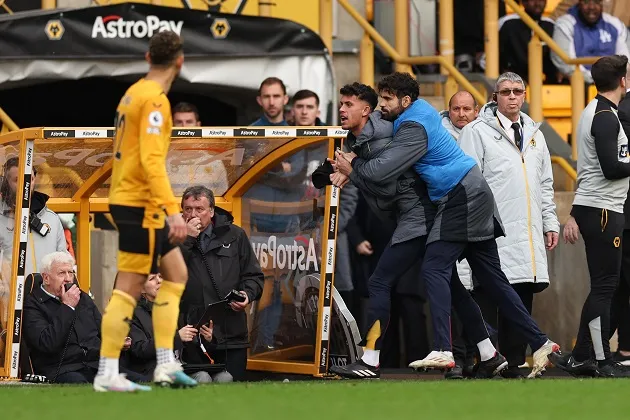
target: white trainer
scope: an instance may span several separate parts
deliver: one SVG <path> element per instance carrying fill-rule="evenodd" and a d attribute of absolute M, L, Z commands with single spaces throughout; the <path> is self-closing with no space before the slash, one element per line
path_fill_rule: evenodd
<path fill-rule="evenodd" d="M 151 387 L 137 384 L 127 379 L 125 374 L 112 375 L 114 376 L 97 375 L 94 380 L 93 386 L 95 391 L 100 392 L 138 392 L 151 391 Z"/>
<path fill-rule="evenodd" d="M 442 351 L 433 351 L 423 359 L 412 362 L 408 365 L 412 369 L 416 370 L 425 369 L 423 370 L 434 369 L 449 369 L 455 367 L 455 362 L 453 357 L 452 352 Z"/>
<path fill-rule="evenodd" d="M 169 386 L 179 388 L 185 388 L 198 386 L 196 381 L 184 373 L 182 366 L 176 362 L 159 364 L 154 371 L 154 382 L 161 386 Z"/>
<path fill-rule="evenodd" d="M 531 379 L 536 377 L 541 376 L 545 369 L 550 363 L 548 356 L 552 353 L 558 352 L 560 350 L 560 346 L 548 339 L 545 344 L 533 353 L 533 367 L 531 373 L 527 377 Z"/>

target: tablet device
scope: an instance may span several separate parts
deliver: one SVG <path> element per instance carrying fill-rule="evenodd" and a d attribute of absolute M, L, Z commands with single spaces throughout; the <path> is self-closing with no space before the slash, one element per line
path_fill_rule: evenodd
<path fill-rule="evenodd" d="M 193 327 L 199 331 L 202 325 L 208 324 L 210 320 L 215 320 L 224 318 L 223 312 L 226 309 L 228 301 L 226 300 L 223 300 L 207 305 L 205 310 L 201 318 L 197 322 Z"/>

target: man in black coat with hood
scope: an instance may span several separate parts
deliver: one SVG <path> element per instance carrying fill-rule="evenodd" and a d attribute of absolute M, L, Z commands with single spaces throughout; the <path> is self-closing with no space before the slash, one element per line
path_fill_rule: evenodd
<path fill-rule="evenodd" d="M 217 345 L 211 350 L 212 354 L 206 355 L 201 347 L 197 348 L 186 347 L 182 355 L 182 360 L 187 363 L 196 364 L 208 363 L 208 356 L 218 363 L 225 363 L 227 371 L 232 375 L 235 381 L 242 381 L 245 376 L 249 343 L 247 321 L 245 310 L 248 304 L 259 299 L 262 294 L 264 277 L 248 237 L 243 229 L 233 224 L 233 218 L 228 212 L 215 206 L 215 199 L 211 190 L 203 186 L 195 186 L 185 189 L 182 198 L 182 207 L 188 230 L 188 237 L 180 247 L 188 268 L 189 278 L 180 306 L 180 326 L 197 324 L 208 305 L 223 300 L 233 289 L 245 298 L 242 302 L 233 301 L 225 305 L 225 309 L 214 312 L 213 322 L 214 326 L 213 334 Z"/>

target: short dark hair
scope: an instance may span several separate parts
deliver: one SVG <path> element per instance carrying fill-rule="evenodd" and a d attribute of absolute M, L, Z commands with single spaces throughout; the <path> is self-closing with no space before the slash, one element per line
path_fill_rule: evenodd
<path fill-rule="evenodd" d="M 292 99 L 292 103 L 295 104 L 296 101 L 302 100 L 310 98 L 315 98 L 316 104 L 319 106 L 320 101 L 318 95 L 314 92 L 310 90 L 305 89 L 297 92 L 295 94 Z"/>
<path fill-rule="evenodd" d="M 378 89 L 379 93 L 383 92 L 387 92 L 394 95 L 400 99 L 406 96 L 410 96 L 412 103 L 419 98 L 419 85 L 416 79 L 408 73 L 396 72 L 382 78 L 378 84 Z"/>
<path fill-rule="evenodd" d="M 182 196 L 181 204 L 183 208 L 183 202 L 192 196 L 195 200 L 199 200 L 201 196 L 202 197 L 206 197 L 209 202 L 210 208 L 215 208 L 215 198 L 213 192 L 208 188 L 204 186 L 200 185 L 196 185 L 186 188 Z"/>
<path fill-rule="evenodd" d="M 149 56 L 152 65 L 159 66 L 168 66 L 172 64 L 183 51 L 183 40 L 178 34 L 172 31 L 161 31 L 152 36 L 149 42 Z"/>
<path fill-rule="evenodd" d="M 14 208 L 16 204 L 16 192 L 11 190 L 9 184 L 9 180 L 7 175 L 9 170 L 15 167 L 19 168 L 19 161 L 18 157 L 12 157 L 7 159 L 2 167 L 2 179 L 0 183 L 0 199 L 6 204 L 10 207 Z M 37 171 L 36 167 L 33 167 L 33 174 L 37 177 Z"/>
<path fill-rule="evenodd" d="M 378 104 L 378 95 L 372 87 L 358 82 L 353 82 L 355 83 L 345 85 L 340 89 L 339 93 L 344 96 L 356 96 L 357 98 L 366 102 L 369 104 L 372 111 L 375 109 Z"/>
<path fill-rule="evenodd" d="M 262 88 L 265 86 L 270 86 L 276 84 L 280 85 L 282 89 L 284 94 L 286 95 L 287 90 L 285 85 L 281 79 L 276 77 L 268 77 L 261 82 L 258 92 L 259 97 L 260 96 L 262 92 Z"/>
<path fill-rule="evenodd" d="M 612 55 L 600 58 L 591 68 L 591 74 L 598 92 L 609 92 L 619 88 L 621 78 L 626 76 L 627 72 L 628 58 L 624 55 Z"/>
<path fill-rule="evenodd" d="M 197 120 L 198 122 L 199 120 L 199 115 L 198 108 L 193 104 L 186 102 L 179 102 L 173 107 L 172 112 L 173 116 L 176 113 L 194 113 Z"/>

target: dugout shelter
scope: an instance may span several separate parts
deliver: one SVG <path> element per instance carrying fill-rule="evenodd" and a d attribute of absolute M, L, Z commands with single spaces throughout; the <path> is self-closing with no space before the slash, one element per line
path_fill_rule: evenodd
<path fill-rule="evenodd" d="M 179 33 L 184 39 L 185 62 L 181 73 L 168 95 L 172 104 L 182 101 L 193 103 L 199 108 L 202 124 L 208 126 L 247 125 L 259 117 L 260 109 L 255 99 L 260 84 L 266 77 L 274 76 L 284 80 L 289 97 L 301 89 L 310 89 L 320 95 L 321 120 L 336 124 L 336 113 L 332 112 L 332 101 L 336 102 L 335 80 L 330 56 L 321 38 L 306 26 L 287 20 L 254 16 L 237 15 L 136 3 L 122 3 L 113 5 L 66 9 L 40 10 L 0 16 L 0 105 L 19 127 L 58 126 L 107 126 L 112 124 L 114 110 L 127 88 L 147 72 L 148 66 L 144 58 L 149 38 L 159 30 L 168 29 Z"/>
<path fill-rule="evenodd" d="M 196 127 L 192 128 L 174 128 L 166 166 L 176 196 L 180 197 L 186 187 L 196 184 L 209 185 L 215 193 L 217 206 L 233 214 L 235 223 L 246 230 L 265 276 L 263 298 L 248 309 L 251 347 L 248 359 L 248 370 L 325 376 L 330 365 L 351 363 L 361 356 L 360 339 L 356 323 L 334 287 L 336 224 L 340 189 L 330 186 L 317 191 L 310 181 L 310 173 L 340 145 L 347 132 L 336 127 Z M 21 330 L 25 272 L 24 256 L 30 251 L 29 230 L 29 190 L 34 166 L 38 169 L 35 189 L 51 195 L 48 206 L 57 213 L 73 213 L 77 215 L 77 276 L 82 290 L 89 292 L 94 271 L 92 250 L 93 216 L 108 213 L 107 197 L 112 164 L 114 128 L 108 127 L 45 127 L 14 131 L 0 136 L 0 163 L 13 156 L 19 156 L 19 171 L 12 239 L 12 252 L 2 253 L 0 260 L 0 377 L 19 378 Z M 287 172 L 283 164 L 288 162 L 292 169 Z"/>

